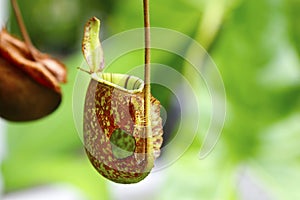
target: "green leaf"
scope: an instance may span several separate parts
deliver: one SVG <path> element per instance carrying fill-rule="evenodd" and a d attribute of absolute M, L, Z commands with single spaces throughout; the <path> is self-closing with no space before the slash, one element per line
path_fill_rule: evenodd
<path fill-rule="evenodd" d="M 286 13 L 286 17 L 288 25 L 289 36 L 292 44 L 295 48 L 298 54 L 299 57 L 300 55 L 300 32 L 299 19 L 300 15 L 299 11 L 300 7 L 300 1 L 296 0 L 286 0 L 285 3 Z"/>

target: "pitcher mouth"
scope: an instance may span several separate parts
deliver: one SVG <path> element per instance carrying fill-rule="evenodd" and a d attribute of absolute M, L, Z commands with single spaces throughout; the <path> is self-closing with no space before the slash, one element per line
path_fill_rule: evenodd
<path fill-rule="evenodd" d="M 137 77 L 128 75 L 127 74 L 109 73 L 92 73 L 91 75 L 92 79 L 99 82 L 119 89 L 126 92 L 133 93 L 139 93 L 143 91 L 144 85 L 144 81 L 141 79 Z"/>

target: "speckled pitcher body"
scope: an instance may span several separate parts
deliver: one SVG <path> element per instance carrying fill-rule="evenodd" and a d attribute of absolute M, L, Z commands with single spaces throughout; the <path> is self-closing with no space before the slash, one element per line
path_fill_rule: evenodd
<path fill-rule="evenodd" d="M 97 171 L 105 177 L 115 182 L 122 183 L 132 183 L 137 182 L 145 178 L 154 166 L 154 160 L 159 156 L 162 143 L 162 121 L 160 115 L 160 102 L 151 96 L 151 125 L 152 133 L 151 137 L 147 137 L 145 133 L 144 106 L 144 96 L 143 92 L 144 84 L 142 80 L 136 77 L 122 74 L 106 73 L 99 73 L 96 77 L 92 78 L 89 84 L 86 95 L 84 111 L 84 143 L 87 154 L 91 162 Z"/>

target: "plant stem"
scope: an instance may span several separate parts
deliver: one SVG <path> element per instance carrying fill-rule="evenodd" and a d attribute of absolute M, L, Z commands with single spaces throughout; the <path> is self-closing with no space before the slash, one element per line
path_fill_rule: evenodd
<path fill-rule="evenodd" d="M 11 2 L 16 18 L 17 22 L 21 32 L 23 38 L 27 47 L 28 48 L 31 55 L 35 60 L 35 57 L 33 51 L 33 46 L 30 38 L 25 26 L 20 10 L 18 4 L 16 0 L 11 0 Z"/>
<path fill-rule="evenodd" d="M 143 0 L 144 14 L 144 18 L 145 46 L 145 60 L 144 79 L 145 84 L 144 91 L 144 109 L 146 132 L 147 138 L 151 137 L 151 104 L 150 100 L 151 96 L 150 75 L 151 72 L 150 69 L 150 27 L 149 0 Z"/>

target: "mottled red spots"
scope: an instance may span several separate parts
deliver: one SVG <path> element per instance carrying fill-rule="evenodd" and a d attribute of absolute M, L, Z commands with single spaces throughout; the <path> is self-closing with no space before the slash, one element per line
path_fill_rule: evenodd
<path fill-rule="evenodd" d="M 112 181 L 122 183 L 133 183 L 142 180 L 150 171 L 153 166 L 153 159 L 148 160 L 147 156 L 153 154 L 158 154 L 154 148 L 152 152 L 146 152 L 147 142 L 153 142 L 153 140 L 148 141 L 145 137 L 143 123 L 144 125 L 143 116 L 143 93 L 137 93 L 133 94 L 129 92 L 121 90 L 110 85 L 91 80 L 86 96 L 84 116 L 84 139 L 86 151 L 89 158 L 96 170 L 101 174 Z M 135 146 L 134 154 L 125 158 L 119 159 L 113 155 L 110 140 L 111 134 L 117 129 L 121 129 L 135 138 Z M 159 104 L 159 102 L 153 98 L 152 104 Z M 159 109 L 158 114 L 154 117 L 156 121 L 159 116 Z M 162 142 L 162 134 L 156 137 L 160 137 Z M 159 140 L 155 139 L 156 143 Z"/>

